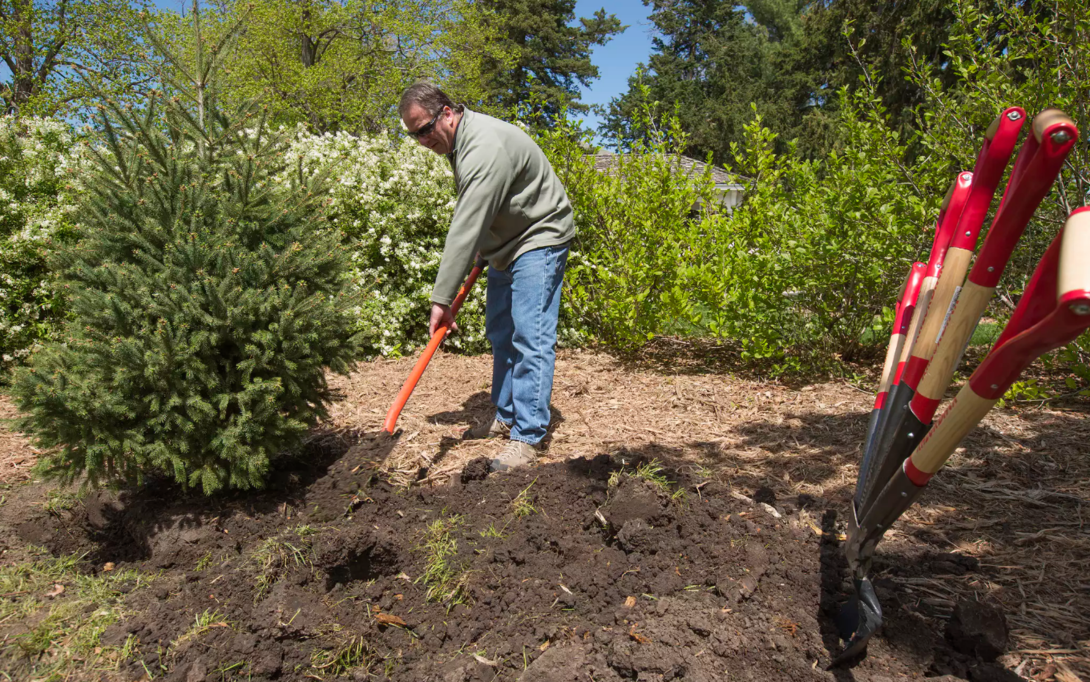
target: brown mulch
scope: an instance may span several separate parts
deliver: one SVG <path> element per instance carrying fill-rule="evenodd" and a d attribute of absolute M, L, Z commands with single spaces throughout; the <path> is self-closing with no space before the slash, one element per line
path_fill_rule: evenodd
<path fill-rule="evenodd" d="M 0 484 L 19 482 L 29 479 L 36 460 L 35 451 L 26 437 L 13 431 L 11 427 L 11 420 L 18 416 L 18 410 L 8 396 L 0 395 Z"/>
<path fill-rule="evenodd" d="M 1012 631 L 1012 644 L 1001 663 L 1026 679 L 1090 680 L 1090 531 L 1084 510 L 1090 497 L 1090 404 L 995 409 L 971 435 L 927 494 L 888 535 L 879 549 L 876 573 L 916 599 L 910 606 L 940 628 L 959 598 L 994 600 L 1003 607 Z M 554 416 L 545 463 L 626 451 L 662 457 L 751 497 L 762 487 L 781 500 L 808 494 L 844 511 L 851 496 L 872 394 L 844 383 L 824 383 L 794 387 L 722 373 L 700 373 L 690 363 L 673 372 L 663 363 L 633 366 L 599 353 L 565 351 L 558 360 L 553 398 Z M 394 480 L 407 484 L 445 483 L 471 461 L 500 447 L 496 442 L 462 442 L 462 431 L 489 418 L 490 358 L 438 354 L 399 421 L 402 434 L 383 466 Z M 389 403 L 408 373 L 414 358 L 366 363 L 350 376 L 330 380 L 339 398 L 331 408 L 331 427 L 340 432 L 373 433 L 381 427 Z M 28 479 L 34 456 L 25 438 L 0 429 L 0 483 Z M 925 563 L 938 554 L 956 554 L 978 559 L 981 571 L 958 571 L 939 561 L 930 577 L 904 573 L 882 556 Z M 0 397 L 0 419 L 15 416 L 11 402 Z"/>

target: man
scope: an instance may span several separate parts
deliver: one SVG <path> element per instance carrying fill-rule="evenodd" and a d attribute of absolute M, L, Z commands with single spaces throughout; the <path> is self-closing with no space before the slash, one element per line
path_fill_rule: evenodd
<path fill-rule="evenodd" d="M 398 109 L 406 132 L 425 147 L 448 158 L 454 174 L 458 198 L 433 291 L 429 333 L 444 325 L 454 329 L 450 306 L 478 251 L 488 262 L 486 332 L 494 357 L 491 397 L 496 413 L 491 420 L 466 432 L 467 439 L 509 436 L 509 441 L 492 460 L 492 470 L 500 471 L 533 463 L 549 423 L 557 325 L 562 282 L 571 240 L 575 233 L 573 210 L 564 188 L 538 145 L 521 128 L 454 104 L 438 87 L 420 82 L 404 92 Z"/>

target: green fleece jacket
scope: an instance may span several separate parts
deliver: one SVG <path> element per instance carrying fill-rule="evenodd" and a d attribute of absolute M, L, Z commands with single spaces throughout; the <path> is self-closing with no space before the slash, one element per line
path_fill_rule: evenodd
<path fill-rule="evenodd" d="M 457 128 L 453 150 L 447 156 L 453 170 L 457 194 L 457 202 L 431 299 L 435 303 L 449 305 L 453 300 L 478 251 L 494 269 L 504 270 L 520 255 L 530 250 L 568 243 L 575 235 L 573 211 L 565 189 L 542 151 L 525 131 L 516 126 L 489 116 L 465 109 Z"/>

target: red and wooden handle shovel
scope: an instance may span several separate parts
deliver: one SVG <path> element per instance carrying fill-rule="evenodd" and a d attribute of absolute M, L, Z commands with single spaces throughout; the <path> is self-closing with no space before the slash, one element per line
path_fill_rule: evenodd
<path fill-rule="evenodd" d="M 834 661 L 834 665 L 862 653 L 868 640 L 882 622 L 881 608 L 867 574 L 876 546 L 886 531 L 920 496 L 931 479 L 944 465 L 963 439 L 984 417 L 1030 364 L 1042 354 L 1071 342 L 1090 327 L 1090 207 L 1083 207 L 1072 213 L 1038 265 L 1010 321 L 993 348 L 930 431 L 880 492 L 866 515 L 851 528 L 846 550 L 849 563 L 858 568 L 856 579 L 855 625 L 844 652 Z"/>
<path fill-rule="evenodd" d="M 382 430 L 385 434 L 393 434 L 400 414 L 428 365 L 431 359 L 449 331 L 448 326 L 440 326 L 436 330 L 414 366 L 387 413 Z M 455 298 L 450 307 L 452 317 L 456 316 L 468 294 L 488 263 L 478 255 L 473 268 Z"/>
<path fill-rule="evenodd" d="M 899 359 L 893 385 L 898 384 L 918 338 L 930 307 L 931 301 L 943 268 L 946 256 L 972 188 L 973 176 L 972 172 L 964 171 L 958 175 L 948 192 L 936 226 L 936 233 L 920 292 L 919 299 L 911 320 L 906 342 Z"/>
<path fill-rule="evenodd" d="M 856 505 L 860 502 L 862 483 L 868 475 L 867 469 L 874 461 L 874 452 L 890 411 L 885 409 L 890 388 L 898 384 L 911 349 L 919 333 L 919 327 L 926 314 L 947 250 L 970 191 L 972 183 L 972 172 L 961 172 L 951 186 L 940 209 L 928 263 L 922 270 L 918 286 L 911 283 L 920 263 L 914 264 L 904 290 L 904 295 L 898 305 L 897 312 L 879 388 L 870 418 L 858 476 Z"/>
<path fill-rule="evenodd" d="M 1012 107 L 1003 111 L 988 128 L 972 174 L 971 184 L 962 211 L 956 216 L 957 222 L 945 253 L 942 268 L 919 332 L 914 338 L 904 372 L 894 384 L 887 401 L 887 417 L 881 423 L 875 446 L 861 466 L 854 504 L 856 516 L 861 516 L 892 473 L 888 455 L 894 445 L 894 436 L 901 428 L 907 406 L 913 397 L 922 373 L 930 359 L 950 309 L 964 280 L 988 209 L 1015 148 L 1020 130 L 1025 120 L 1025 112 L 1021 108 Z"/>
<path fill-rule="evenodd" d="M 856 518 L 861 520 L 876 496 L 926 434 L 941 399 L 952 378 L 958 362 L 991 298 L 1005 267 L 1034 212 L 1050 190 L 1078 136 L 1074 123 L 1063 113 L 1053 109 L 1044 111 L 1034 119 L 1032 131 L 1019 152 L 1001 203 L 971 271 L 950 312 L 945 314 L 934 341 L 921 338 L 905 371 L 905 388 L 898 396 L 903 402 L 897 402 L 897 425 L 883 432 L 871 485 L 862 495 Z M 926 342 L 930 347 L 920 348 Z"/>

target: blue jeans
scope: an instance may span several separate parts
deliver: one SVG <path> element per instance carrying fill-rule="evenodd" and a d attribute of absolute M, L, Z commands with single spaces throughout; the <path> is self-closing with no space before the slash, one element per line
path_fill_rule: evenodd
<path fill-rule="evenodd" d="M 496 408 L 496 418 L 511 427 L 510 439 L 536 445 L 545 437 L 550 418 L 550 404 L 555 364 L 555 349 L 562 282 L 569 250 L 568 244 L 532 250 L 521 255 L 503 272 L 489 267 L 486 312 L 486 334 L 491 344 L 494 358 L 491 398 Z"/>

